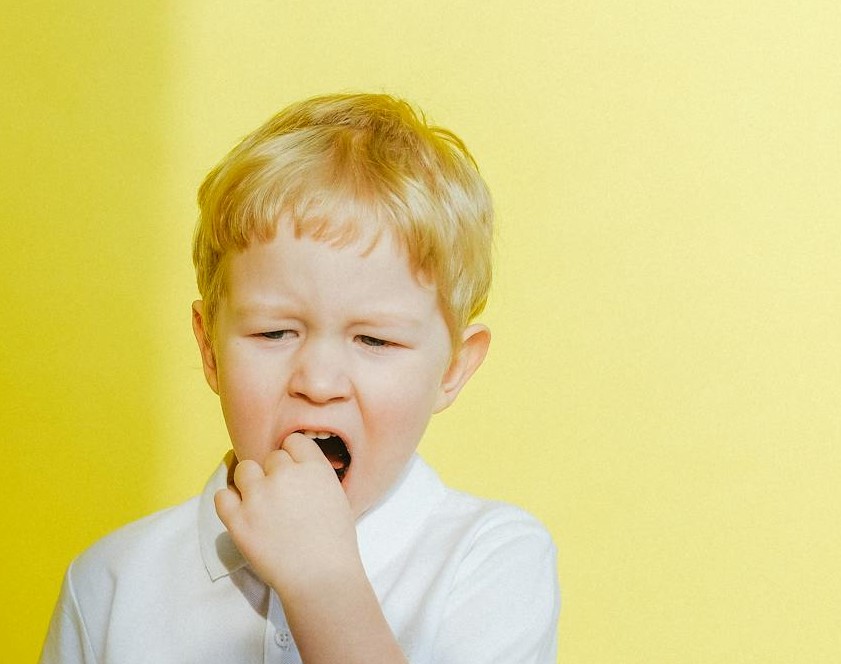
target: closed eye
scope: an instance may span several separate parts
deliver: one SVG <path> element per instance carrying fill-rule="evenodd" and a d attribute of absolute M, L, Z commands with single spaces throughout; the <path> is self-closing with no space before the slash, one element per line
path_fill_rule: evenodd
<path fill-rule="evenodd" d="M 384 340 L 374 337 L 366 335 L 357 335 L 356 339 L 364 345 L 377 348 L 385 347 L 389 346 L 393 346 L 394 344 L 388 341 Z"/>
<path fill-rule="evenodd" d="M 275 330 L 273 331 L 263 332 L 258 334 L 258 336 L 273 340 L 277 340 L 286 339 L 296 334 L 293 330 Z"/>

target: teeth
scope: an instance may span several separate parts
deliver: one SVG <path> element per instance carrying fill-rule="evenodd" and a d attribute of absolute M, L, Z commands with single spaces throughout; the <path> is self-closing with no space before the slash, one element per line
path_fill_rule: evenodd
<path fill-rule="evenodd" d="M 329 432 L 320 432 L 309 430 L 304 430 L 300 432 L 310 438 L 314 440 L 321 440 L 329 438 L 333 436 L 333 434 Z"/>

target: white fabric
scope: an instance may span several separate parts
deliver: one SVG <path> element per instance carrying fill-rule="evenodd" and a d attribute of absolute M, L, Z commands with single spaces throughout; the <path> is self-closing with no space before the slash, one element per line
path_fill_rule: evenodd
<path fill-rule="evenodd" d="M 447 488 L 417 455 L 387 496 L 357 522 L 357 533 L 363 563 L 392 630 L 410 662 L 455 664 L 514 663 L 555 664 L 559 597 L 555 568 L 556 551 L 547 532 L 536 520 L 517 508 L 472 497 Z M 215 513 L 212 495 L 226 484 L 227 468 L 223 463 L 210 479 L 201 496 L 127 526 L 101 540 L 73 562 L 67 572 L 42 653 L 41 664 L 86 662 L 129 664 L 134 662 L 224 664 L 256 662 L 297 663 L 301 662 L 277 596 L 251 572 Z M 324 625 L 325 638 L 330 638 L 330 625 Z"/>

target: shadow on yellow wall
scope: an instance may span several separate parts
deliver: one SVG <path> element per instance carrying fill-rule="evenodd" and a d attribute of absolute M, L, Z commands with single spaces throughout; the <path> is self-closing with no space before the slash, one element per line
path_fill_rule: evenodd
<path fill-rule="evenodd" d="M 149 510 L 158 433 L 155 407 L 155 340 L 152 331 L 163 271 L 159 263 L 161 178 L 166 161 L 162 150 L 167 47 L 162 2 L 99 2 L 74 0 L 58 3 L 28 3 L 5 8 L 0 35 L 3 46 L 4 91 L 0 101 L 2 134 L 2 204 L 0 356 L 0 419 L 4 442 L 4 498 L 0 503 L 2 534 L 3 661 L 34 661 L 69 553 L 80 550 L 101 534 Z"/>

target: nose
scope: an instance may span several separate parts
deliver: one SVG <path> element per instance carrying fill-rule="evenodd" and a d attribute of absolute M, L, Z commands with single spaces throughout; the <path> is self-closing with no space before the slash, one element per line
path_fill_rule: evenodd
<path fill-rule="evenodd" d="M 297 350 L 288 386 L 290 395 L 317 404 L 324 404 L 347 399 L 351 393 L 351 381 L 347 371 L 346 362 L 340 349 L 335 348 L 325 341 L 309 340 Z"/>

